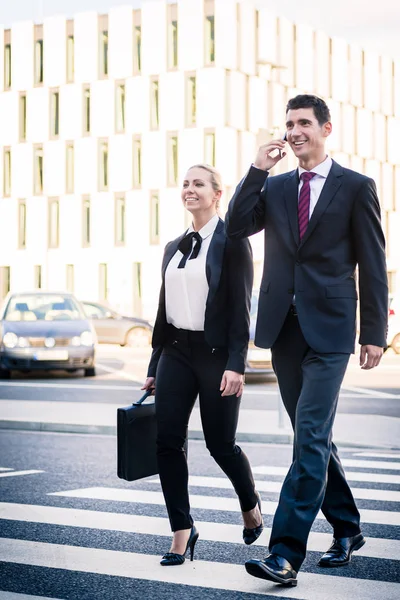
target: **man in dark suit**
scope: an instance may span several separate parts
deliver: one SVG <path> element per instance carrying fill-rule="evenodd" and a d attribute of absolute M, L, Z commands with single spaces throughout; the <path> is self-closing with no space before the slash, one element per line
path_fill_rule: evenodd
<path fill-rule="evenodd" d="M 294 429 L 293 461 L 283 485 L 273 525 L 269 547 L 270 553 L 265 560 L 249 560 L 245 569 L 252 575 L 287 585 L 297 585 L 297 573 L 305 557 L 308 534 L 320 508 L 333 528 L 334 543 L 319 561 L 319 566 L 332 567 L 348 564 L 353 552 L 366 543 L 360 531 L 360 517 L 341 465 L 336 446 L 332 442 L 332 430 L 340 388 L 355 341 L 357 296 L 356 271 L 358 266 L 358 284 L 360 299 L 360 364 L 362 369 L 371 369 L 379 364 L 386 342 L 388 307 L 388 293 L 384 238 L 380 221 L 380 209 L 374 180 L 340 166 L 326 154 L 325 143 L 332 130 L 329 109 L 323 100 L 311 95 L 299 95 L 288 102 L 286 113 L 287 142 L 298 159 L 298 168 L 294 171 L 271 177 L 268 172 L 284 155 L 285 141 L 273 140 L 260 148 L 254 164 L 238 187 L 230 203 L 226 221 L 227 235 L 232 238 L 244 238 L 265 229 L 265 262 L 260 292 L 255 344 L 272 350 L 273 363 L 283 401 Z"/>

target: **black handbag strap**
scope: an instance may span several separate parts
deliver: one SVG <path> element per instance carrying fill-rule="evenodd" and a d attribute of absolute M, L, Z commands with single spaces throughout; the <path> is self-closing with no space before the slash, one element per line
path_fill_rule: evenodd
<path fill-rule="evenodd" d="M 143 395 L 137 402 L 133 402 L 132 405 L 132 406 L 136 406 L 140 405 L 150 396 L 151 396 L 154 390 L 155 389 L 149 389 L 151 390 L 146 390 L 146 391 Z"/>

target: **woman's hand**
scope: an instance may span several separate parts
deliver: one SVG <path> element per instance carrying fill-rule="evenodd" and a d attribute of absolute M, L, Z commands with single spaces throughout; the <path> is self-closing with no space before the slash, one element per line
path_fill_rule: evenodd
<path fill-rule="evenodd" d="M 155 395 L 155 378 L 153 377 L 147 377 L 147 378 L 142 388 L 140 389 L 145 390 L 152 390 L 152 395 Z"/>
<path fill-rule="evenodd" d="M 244 379 L 243 374 L 228 370 L 226 370 L 223 375 L 221 382 L 220 391 L 222 392 L 221 396 L 228 396 L 236 394 L 237 398 L 243 393 Z"/>

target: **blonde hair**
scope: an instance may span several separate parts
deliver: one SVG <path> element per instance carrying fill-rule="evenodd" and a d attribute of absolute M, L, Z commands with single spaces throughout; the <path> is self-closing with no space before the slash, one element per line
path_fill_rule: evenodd
<path fill-rule="evenodd" d="M 191 166 L 188 171 L 194 168 L 202 169 L 208 172 L 211 176 L 211 183 L 214 191 L 223 191 L 221 173 L 213 166 L 205 163 L 196 164 Z M 216 203 L 216 208 L 218 212 L 220 205 L 219 198 Z"/>

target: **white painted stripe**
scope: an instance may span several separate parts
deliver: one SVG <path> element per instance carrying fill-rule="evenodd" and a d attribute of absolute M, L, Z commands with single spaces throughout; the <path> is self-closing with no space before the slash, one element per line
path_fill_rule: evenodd
<path fill-rule="evenodd" d="M 396 458 L 400 460 L 400 453 L 394 453 L 364 452 L 358 452 L 353 454 L 355 455 L 353 456 L 361 456 L 373 458 L 392 458 L 396 459 Z"/>
<path fill-rule="evenodd" d="M 0 591 L 0 600 L 57 600 L 57 599 L 40 596 L 35 596 L 10 592 Z"/>
<path fill-rule="evenodd" d="M 370 469 L 400 470 L 400 462 L 378 461 L 374 461 L 351 459 L 341 459 L 342 466 L 348 467 Z"/>
<path fill-rule="evenodd" d="M 13 470 L 12 468 L 8 468 L 0 467 L 0 472 L 8 471 L 12 471 Z"/>
<path fill-rule="evenodd" d="M 2 473 L 0 473 L 0 478 L 3 477 L 9 477 L 18 476 L 29 475 L 33 474 L 44 473 L 44 471 L 40 470 L 24 470 L 22 471 L 13 471 Z"/>
<path fill-rule="evenodd" d="M 169 521 L 165 518 L 86 510 L 46 506 L 6 503 L 0 503 L 0 519 L 7 520 L 93 529 L 104 531 L 115 531 L 166 537 L 172 537 Z M 201 539 L 206 541 L 242 544 L 242 525 L 220 523 L 201 521 L 196 521 L 196 525 L 200 532 Z M 387 539 L 373 538 L 368 538 L 366 545 L 356 554 L 371 558 L 390 559 L 400 556 L 400 541 Z M 332 534 L 311 532 L 308 541 L 307 547 L 309 551 L 325 552 L 332 542 Z M 265 528 L 261 536 L 254 544 L 263 547 L 268 546 L 271 529 Z"/>
<path fill-rule="evenodd" d="M 94 499 L 137 503 L 141 504 L 160 505 L 165 505 L 163 494 L 160 492 L 114 488 L 94 487 L 51 493 L 47 495 L 54 496 Z M 235 498 L 195 495 L 190 495 L 190 503 L 193 508 L 231 512 L 236 512 L 240 511 L 239 500 Z M 383 511 L 360 509 L 362 521 L 368 523 L 392 525 L 396 526 L 400 524 L 400 513 L 389 511 Z M 262 506 L 262 512 L 266 515 L 274 515 L 277 507 L 277 502 L 263 501 Z M 320 511 L 317 518 L 326 519 Z"/>
<path fill-rule="evenodd" d="M 350 472 L 346 471 L 346 478 L 350 481 L 379 483 L 400 484 L 400 475 L 395 475 L 378 473 L 356 472 Z M 262 466 L 251 467 L 254 474 L 259 474 L 279 476 L 283 476 L 285 477 L 288 471 L 288 467 Z"/>
<path fill-rule="evenodd" d="M 103 370 L 109 373 L 116 374 L 121 377 L 128 380 L 137 382 L 141 380 L 142 379 L 138 376 L 134 374 L 125 372 L 125 371 L 109 367 L 97 362 L 95 367 L 98 367 Z"/>
<path fill-rule="evenodd" d="M 400 394 L 394 394 L 386 392 L 383 392 L 363 387 L 348 386 L 346 385 L 341 388 L 349 391 L 354 392 L 368 396 L 375 397 L 389 398 L 393 398 L 400 399 Z"/>
<path fill-rule="evenodd" d="M 26 381 L 27 382 L 6 382 L 2 381 L 0 384 L 0 389 L 5 386 L 10 387 L 44 388 L 68 389 L 91 390 L 116 390 L 121 391 L 125 390 L 130 391 L 140 391 L 141 387 L 140 386 L 118 385 L 95 384 L 91 383 L 85 384 L 72 384 L 63 382 L 57 383 L 46 383 L 38 382 L 38 383 Z M 12 399 L 16 402 L 19 400 Z"/>
<path fill-rule="evenodd" d="M 251 594 L 269 595 L 282 597 L 282 587 L 272 583 L 249 576 L 242 565 L 238 565 L 196 560 L 192 563 L 188 561 L 178 568 L 170 569 L 162 567 L 159 563 L 159 556 L 91 548 L 52 544 L 4 538 L 0 550 L 0 560 L 7 562 L 74 571 L 153 581 L 158 581 L 171 584 L 189 585 L 197 587 L 229 590 Z M 400 593 L 400 584 L 327 575 L 300 573 L 300 586 L 284 593 L 294 599 L 311 600 L 341 600 L 355 597 L 354 590 L 357 590 L 357 595 L 364 600 L 376 600 L 381 597 L 387 600 L 398 600 Z"/>
<path fill-rule="evenodd" d="M 352 488 L 353 496 L 358 499 L 362 499 L 389 502 L 400 502 L 400 491 L 396 491 L 365 488 Z M 228 478 L 189 476 L 189 485 L 196 487 L 228 489 L 234 490 Z M 258 491 L 280 493 L 282 486 L 282 482 L 260 480 L 256 480 L 255 484 Z M 146 482 L 149 483 L 160 484 L 159 477 Z"/>

